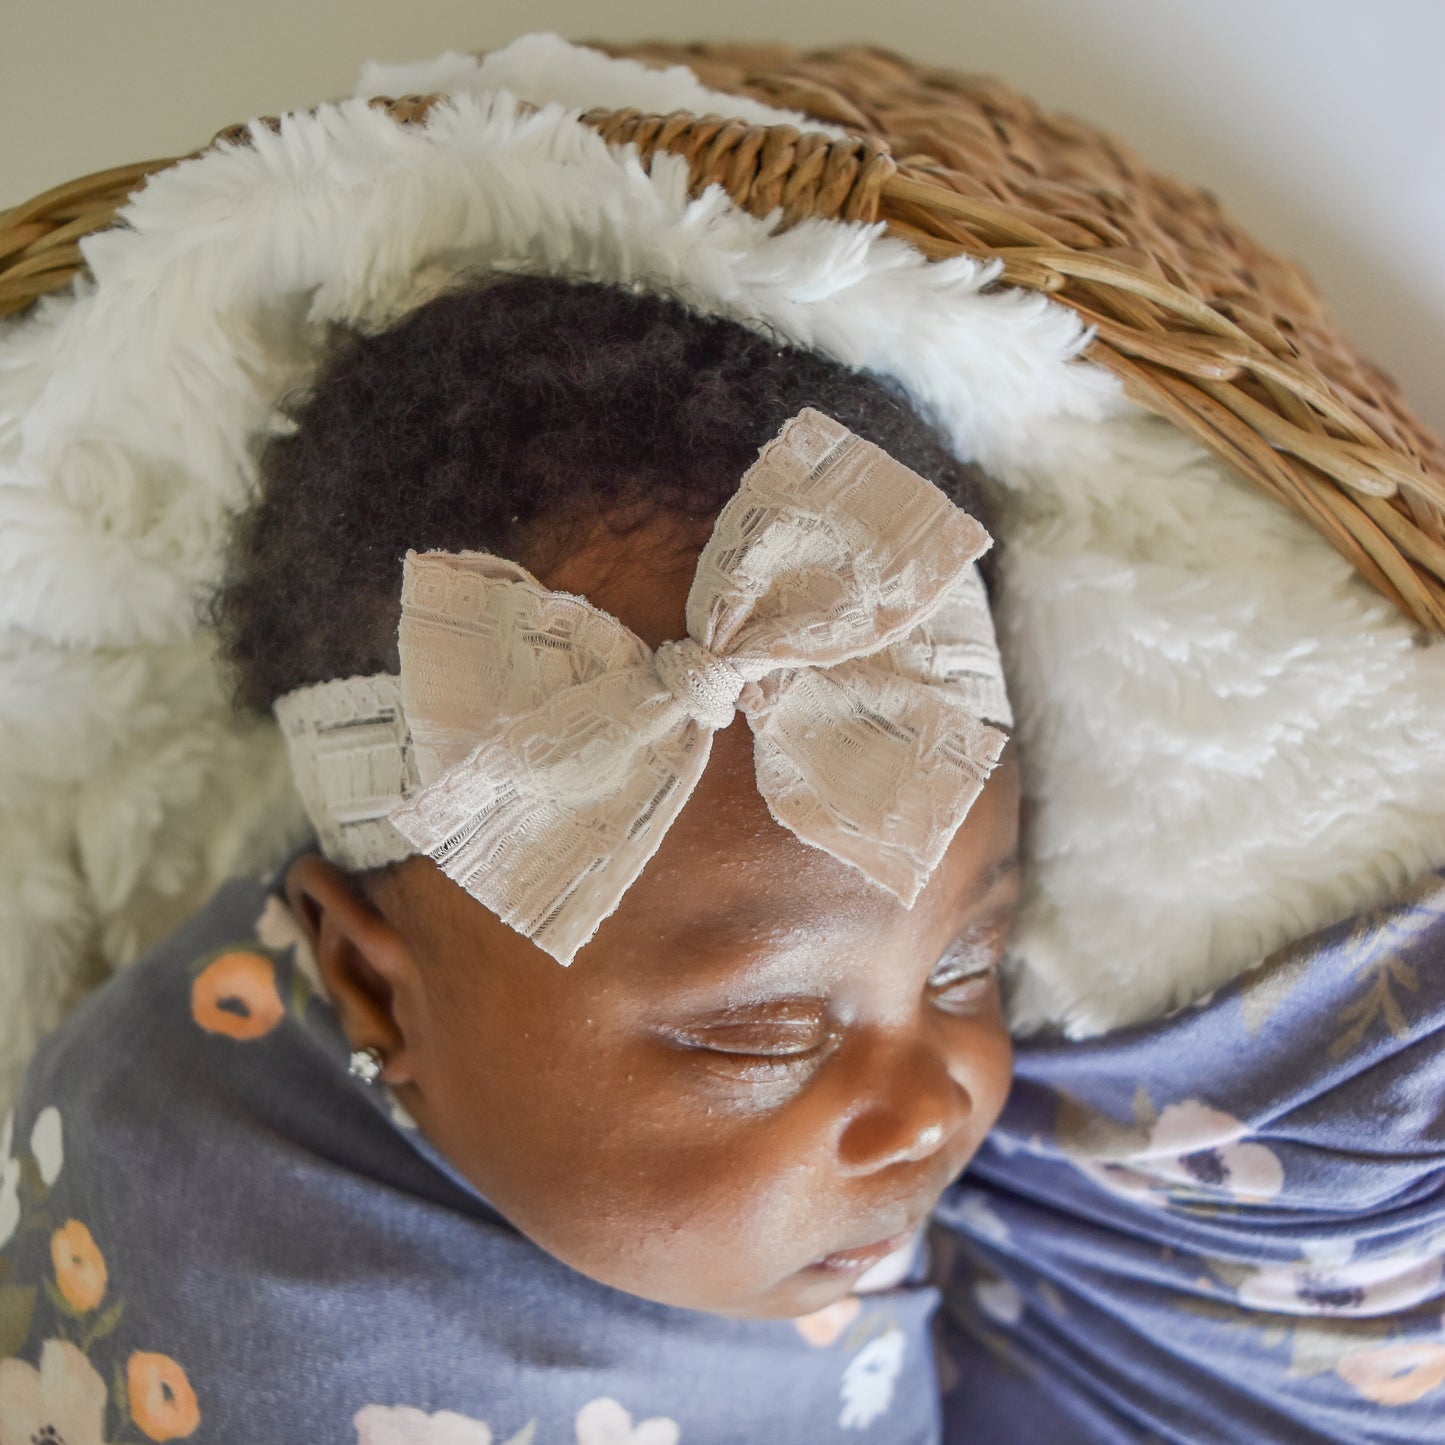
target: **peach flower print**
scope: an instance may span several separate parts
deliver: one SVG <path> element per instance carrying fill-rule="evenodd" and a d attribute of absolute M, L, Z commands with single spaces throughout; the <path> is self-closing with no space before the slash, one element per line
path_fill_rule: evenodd
<path fill-rule="evenodd" d="M 107 1400 L 107 1386 L 79 1348 L 69 1342 L 51 1338 L 43 1344 L 39 1368 L 15 1358 L 0 1361 L 0 1445 L 30 1445 L 37 1440 L 49 1445 L 102 1445 L 104 1412 Z"/>
<path fill-rule="evenodd" d="M 821 1348 L 833 1344 L 861 1312 L 861 1304 L 856 1296 L 848 1295 L 810 1314 L 793 1318 L 792 1323 L 800 1335 L 811 1345 Z"/>
<path fill-rule="evenodd" d="M 1337 1374 L 1366 1399 L 1385 1406 L 1411 1405 L 1445 1383 L 1445 1344 L 1420 1341 L 1394 1344 L 1352 1352 L 1339 1361 L 1335 1368 Z"/>
<path fill-rule="evenodd" d="M 188 1437 L 198 1428 L 200 1413 L 196 1396 L 182 1367 L 166 1354 L 138 1351 L 131 1354 L 127 1363 L 127 1387 L 131 1414 L 137 1426 L 153 1441 L 166 1441 Z"/>
<path fill-rule="evenodd" d="M 276 986 L 274 964 L 268 957 L 250 951 L 231 951 L 218 956 L 198 974 L 192 985 L 192 1011 L 195 1022 L 203 1029 L 239 1040 L 252 1040 L 262 1037 L 279 1023 L 285 1011 Z"/>
<path fill-rule="evenodd" d="M 51 1255 L 60 1294 L 76 1311 L 84 1312 L 97 1308 L 104 1295 L 107 1283 L 107 1271 L 104 1259 L 85 1223 L 71 1218 L 51 1236 Z"/>

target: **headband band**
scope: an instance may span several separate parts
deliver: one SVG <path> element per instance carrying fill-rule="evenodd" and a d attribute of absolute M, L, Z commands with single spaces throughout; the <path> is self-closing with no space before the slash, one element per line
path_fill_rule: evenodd
<path fill-rule="evenodd" d="M 688 592 L 687 637 L 652 650 L 620 622 L 578 596 L 548 590 L 520 565 L 484 552 L 407 554 L 403 567 L 398 674 L 342 679 L 295 690 L 275 703 L 302 798 L 326 857 L 359 869 L 422 853 L 479 901 L 565 966 L 611 912 L 656 850 L 704 771 L 714 733 L 742 710 L 752 727 L 758 787 L 776 821 L 912 904 L 983 786 L 1008 738 L 985 720 L 1013 725 L 985 589 L 974 561 L 992 544 L 986 530 L 938 488 L 832 419 L 806 408 L 766 445 L 718 516 Z"/>

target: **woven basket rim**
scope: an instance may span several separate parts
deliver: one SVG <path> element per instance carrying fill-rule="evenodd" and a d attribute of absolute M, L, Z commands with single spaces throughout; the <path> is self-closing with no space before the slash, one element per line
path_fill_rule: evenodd
<path fill-rule="evenodd" d="M 687 160 L 692 195 L 715 183 L 753 216 L 781 210 L 783 228 L 807 219 L 875 222 L 935 260 L 964 254 L 997 264 L 992 286 L 1032 289 L 1075 312 L 1095 330 L 1081 357 L 1114 372 L 1128 397 L 1169 420 L 1281 504 L 1301 514 L 1374 586 L 1429 636 L 1445 636 L 1445 445 L 1408 408 L 1393 381 L 1354 349 L 1326 316 L 1317 294 L 1297 264 L 1260 249 L 1208 193 L 1147 171 L 1121 142 L 1072 117 L 1048 116 L 1001 80 L 921 66 L 882 46 L 855 46 L 805 52 L 784 46 L 581 43 L 605 53 L 654 65 L 687 64 L 708 88 L 811 114 L 848 132 L 846 139 L 788 124 L 763 125 L 720 114 L 649 114 L 634 108 L 589 110 L 580 119 L 613 146 L 633 145 L 645 166 L 661 150 Z M 225 144 L 250 145 L 257 126 L 280 130 L 281 117 L 263 116 L 224 129 L 187 155 L 106 168 L 52 187 L 0 214 L 0 317 L 21 314 L 42 296 L 64 290 L 86 269 L 80 241 L 114 224 L 117 213 L 150 176 Z M 1231 264 L 1256 283 L 1255 295 L 1291 303 L 1269 316 L 1212 293 L 1180 264 L 1188 249 L 1157 240 L 1154 251 L 1128 245 L 1127 185 L 1088 185 L 1091 145 L 1138 188 L 1144 233 L 1157 215 L 1181 225 L 1206 220 L 1223 261 L 1206 248 L 1197 262 L 1210 283 Z M 446 94 L 370 98 L 400 125 L 421 124 Z M 1054 172 L 1086 174 L 1072 189 L 1050 172 L 1044 142 L 1059 147 Z M 1052 213 L 1027 202 L 1030 189 L 1058 203 Z"/>

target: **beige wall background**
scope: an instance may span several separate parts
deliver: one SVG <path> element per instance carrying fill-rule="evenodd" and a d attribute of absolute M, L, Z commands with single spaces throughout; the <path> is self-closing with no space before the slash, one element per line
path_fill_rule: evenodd
<path fill-rule="evenodd" d="M 492 49 L 527 31 L 550 30 L 572 39 L 758 39 L 817 46 L 864 40 L 967 71 L 997 74 L 1051 108 L 1071 112 L 1120 133 L 1151 165 L 1212 189 L 1262 242 L 1301 261 L 1357 343 L 1400 382 L 1416 409 L 1442 433 L 1445 421 L 1445 0 L 889 0 L 779 0 L 690 7 L 650 0 L 603 6 L 579 0 L 247 0 L 14 0 L 0 27 L 0 206 L 106 166 L 189 152 L 226 124 L 349 95 L 363 60 L 425 60 L 445 50 Z"/>

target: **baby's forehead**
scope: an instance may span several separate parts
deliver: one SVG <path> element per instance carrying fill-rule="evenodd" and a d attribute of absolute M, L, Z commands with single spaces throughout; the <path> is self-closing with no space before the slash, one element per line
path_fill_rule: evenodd
<path fill-rule="evenodd" d="M 713 736 L 712 751 L 697 788 L 617 908 L 566 970 L 438 872 L 434 883 L 445 891 L 453 949 L 461 954 L 502 956 L 519 977 L 577 996 L 602 989 L 641 998 L 655 993 L 678 999 L 728 990 L 765 994 L 866 967 L 876 945 L 904 936 L 936 937 L 958 927 L 1017 840 L 1016 782 L 1002 764 L 992 777 L 912 910 L 851 866 L 804 842 L 774 819 L 757 788 L 750 727 L 742 716 Z"/>

